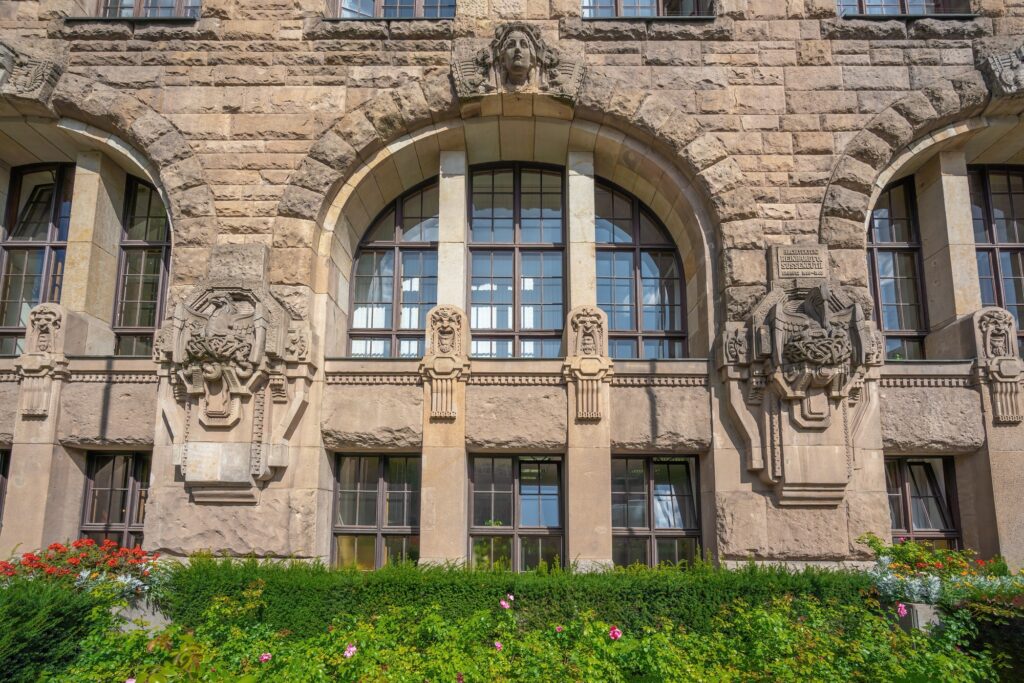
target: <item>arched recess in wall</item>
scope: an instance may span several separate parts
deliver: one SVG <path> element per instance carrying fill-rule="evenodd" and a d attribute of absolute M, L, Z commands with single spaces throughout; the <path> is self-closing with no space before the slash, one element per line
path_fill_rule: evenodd
<path fill-rule="evenodd" d="M 490 96 L 461 108 L 447 72 L 438 70 L 425 78 L 382 93 L 352 110 L 321 136 L 289 180 L 275 218 L 273 281 L 288 284 L 314 280 L 320 293 L 328 292 L 328 262 L 333 244 L 342 244 L 334 235 L 341 196 L 353 193 L 376 164 L 392 164 L 387 158 L 423 148 L 465 149 L 466 133 L 494 126 L 497 132 L 488 144 L 472 145 L 472 153 L 485 155 L 491 160 L 528 160 L 537 156 L 531 145 L 521 146 L 500 142 L 501 120 L 533 130 L 562 127 L 565 142 L 596 148 L 598 139 L 616 149 L 595 172 L 629 189 L 648 178 L 658 179 L 654 194 L 665 193 L 661 209 L 653 196 L 649 204 L 668 226 L 685 213 L 697 219 L 697 232 L 684 239 L 682 231 L 675 237 L 684 250 L 701 246 L 703 268 L 689 270 L 702 278 L 699 290 L 703 292 L 699 324 L 690 324 L 690 329 L 701 334 L 692 338 L 691 355 L 707 355 L 714 319 L 727 315 L 730 290 L 741 282 L 731 281 L 728 252 L 763 249 L 763 232 L 752 193 L 736 160 L 730 157 L 717 137 L 703 133 L 695 122 L 678 116 L 678 106 L 664 93 L 623 92 L 622 84 L 588 77 L 575 110 L 542 95 Z M 724 299 L 712 298 L 710 290 L 726 287 Z M 402 180 L 401 190 L 412 186 L 395 172 L 390 174 Z M 677 201 L 687 207 L 670 216 Z M 651 165 L 651 173 L 635 170 L 643 164 Z M 720 260 L 726 263 L 719 276 Z"/>

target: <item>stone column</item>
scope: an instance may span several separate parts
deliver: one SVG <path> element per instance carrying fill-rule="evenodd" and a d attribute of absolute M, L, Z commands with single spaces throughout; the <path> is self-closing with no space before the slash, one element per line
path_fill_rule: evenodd
<path fill-rule="evenodd" d="M 468 357 L 469 330 L 466 315 L 459 307 L 440 304 L 428 313 L 427 352 L 420 366 L 424 390 L 420 520 L 420 563 L 466 562 L 468 549 L 468 467 L 465 445 L 465 387 L 470 368 Z"/>
<path fill-rule="evenodd" d="M 928 326 L 931 332 L 926 339 L 926 355 L 931 358 L 970 358 L 972 335 L 971 326 L 964 322 L 981 304 L 966 160 L 962 151 L 949 151 L 940 153 L 915 174 L 915 180 L 921 237 L 923 269 L 922 277 L 928 309 Z"/>
<path fill-rule="evenodd" d="M 564 370 L 567 383 L 568 426 L 565 471 L 567 561 L 586 571 L 607 567 L 612 564 L 611 507 L 610 384 L 612 365 L 607 348 L 607 321 L 604 313 L 594 305 L 573 308 L 568 317 L 565 331 L 567 351 Z"/>
<path fill-rule="evenodd" d="M 467 305 L 467 280 L 466 276 L 467 260 L 467 173 L 468 165 L 465 150 L 441 151 L 440 155 L 438 273 L 437 303 L 463 307 Z"/>
<path fill-rule="evenodd" d="M 594 168 L 594 154 L 588 151 L 569 151 L 567 158 L 567 201 L 569 301 L 568 308 L 596 304 L 595 197 Z"/>

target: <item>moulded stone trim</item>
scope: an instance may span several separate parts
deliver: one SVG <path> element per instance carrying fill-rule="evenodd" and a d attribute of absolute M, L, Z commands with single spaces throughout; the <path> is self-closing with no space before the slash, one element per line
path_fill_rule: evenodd
<path fill-rule="evenodd" d="M 333 373 L 325 373 L 325 383 L 333 385 L 415 385 L 422 384 L 422 378 L 419 374 L 393 373 L 355 374 Z"/>
<path fill-rule="evenodd" d="M 611 378 L 611 386 L 666 386 L 689 387 L 708 387 L 708 376 L 677 375 L 627 375 L 617 374 Z"/>
<path fill-rule="evenodd" d="M 468 377 L 467 384 L 474 385 L 485 385 L 492 386 L 496 385 L 513 386 L 553 386 L 566 384 L 565 378 L 560 375 L 511 375 L 493 374 L 487 375 L 474 373 Z"/>
<path fill-rule="evenodd" d="M 126 372 L 122 373 L 114 372 L 104 373 L 82 372 L 76 372 L 72 371 L 69 375 L 67 381 L 71 382 L 88 383 L 129 383 L 144 384 L 157 383 L 159 378 L 155 370 L 152 372 Z"/>
<path fill-rule="evenodd" d="M 925 387 L 966 387 L 971 386 L 971 379 L 963 377 L 882 377 L 879 384 L 883 388 L 902 388 Z"/>

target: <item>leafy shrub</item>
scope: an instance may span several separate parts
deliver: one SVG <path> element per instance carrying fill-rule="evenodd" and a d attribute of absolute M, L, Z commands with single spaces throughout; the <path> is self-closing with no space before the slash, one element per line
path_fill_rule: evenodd
<path fill-rule="evenodd" d="M 191 628 L 202 622 L 203 613 L 216 595 L 237 599 L 256 580 L 264 584 L 263 603 L 249 623 L 263 623 L 274 630 L 286 630 L 301 637 L 321 633 L 325 625 L 338 620 L 369 619 L 395 606 L 421 610 L 437 603 L 451 619 L 465 618 L 494 604 L 493 596 L 510 593 L 522 598 L 520 617 L 528 626 L 539 627 L 567 621 L 588 610 L 631 630 L 656 625 L 665 618 L 699 632 L 708 632 L 720 607 L 741 599 L 758 606 L 784 594 L 804 595 L 845 604 L 859 603 L 871 588 L 871 577 L 862 572 L 839 572 L 808 569 L 797 573 L 783 568 L 750 565 L 734 571 L 699 565 L 685 571 L 674 569 L 637 569 L 590 573 L 559 571 L 520 574 L 444 568 L 389 567 L 375 572 L 332 570 L 318 564 L 194 557 L 189 564 L 176 567 L 170 574 L 162 607 L 177 622 Z"/>
<path fill-rule="evenodd" d="M 0 588 L 0 662 L 3 668 L 3 680 L 17 682 L 38 680 L 41 674 L 59 670 L 77 655 L 83 639 L 92 633 L 104 633 L 112 622 L 109 610 L 112 600 L 97 593 L 77 591 L 70 584 L 21 579 L 10 581 Z"/>

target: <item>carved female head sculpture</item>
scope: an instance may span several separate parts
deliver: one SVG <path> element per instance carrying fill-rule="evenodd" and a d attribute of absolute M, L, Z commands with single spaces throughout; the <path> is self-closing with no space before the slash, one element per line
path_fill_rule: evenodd
<path fill-rule="evenodd" d="M 499 44 L 498 55 L 509 83 L 519 86 L 524 85 L 529 82 L 537 61 L 536 49 L 533 40 L 523 30 L 512 30 L 503 37 Z"/>

